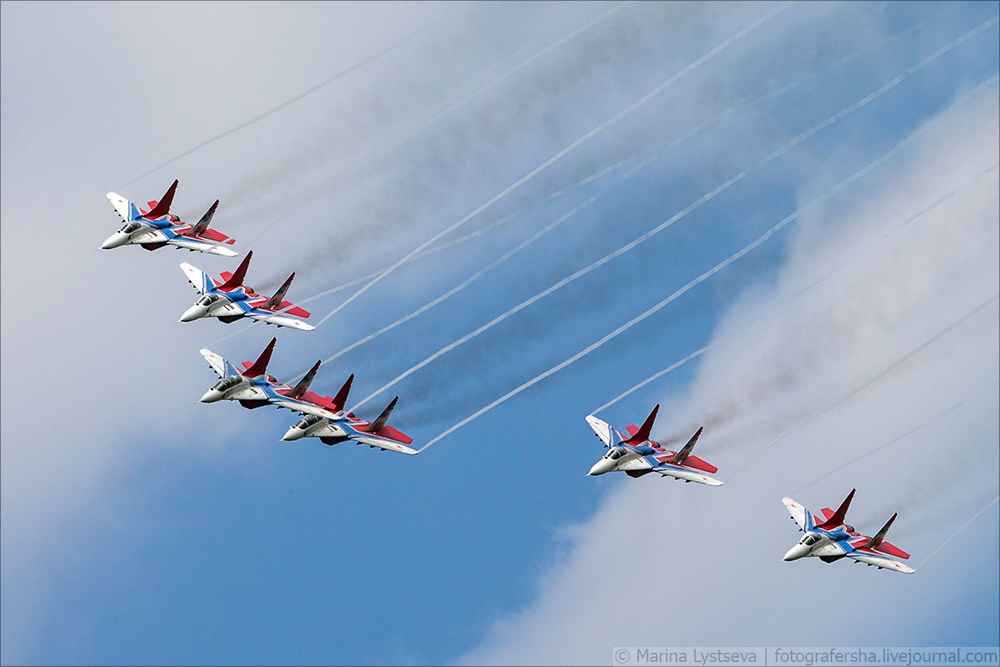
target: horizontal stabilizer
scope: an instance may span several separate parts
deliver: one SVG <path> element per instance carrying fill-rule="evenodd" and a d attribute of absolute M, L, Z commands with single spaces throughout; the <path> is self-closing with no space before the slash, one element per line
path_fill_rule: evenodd
<path fill-rule="evenodd" d="M 412 438 L 401 432 L 389 425 L 385 425 L 380 429 L 374 432 L 374 435 L 386 438 L 405 444 L 410 444 L 414 441 Z"/>
<path fill-rule="evenodd" d="M 683 465 L 708 473 L 714 473 L 718 472 L 718 468 L 694 455 L 689 455 L 685 460 Z"/>
<path fill-rule="evenodd" d="M 144 216 L 151 219 L 164 216 L 169 214 L 169 210 L 179 181 L 175 180 L 161 199 L 155 205 L 150 201 L 151 210 Z"/>

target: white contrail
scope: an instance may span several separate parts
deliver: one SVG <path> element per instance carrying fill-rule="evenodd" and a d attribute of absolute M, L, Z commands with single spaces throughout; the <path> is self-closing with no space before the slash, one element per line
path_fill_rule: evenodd
<path fill-rule="evenodd" d="M 560 159 L 602 131 L 641 106 L 685 75 L 790 5 L 786 2 L 755 21 L 680 71 L 637 101 L 563 149 L 466 216 L 427 240 L 380 274 L 335 308 L 315 326 L 320 325 L 425 248 L 468 221 Z"/>
<path fill-rule="evenodd" d="M 342 70 L 307 90 L 249 120 L 218 134 L 148 170 L 116 188 L 119 190 L 157 171 L 162 168 L 223 138 L 258 122 L 291 105 L 316 91 L 388 53 L 405 43 L 437 27 L 446 21 L 442 20 L 431 25 L 407 35 L 381 50 Z"/>
<path fill-rule="evenodd" d="M 965 322 L 996 301 L 1000 298 L 1000 293 L 991 297 L 911 351 L 880 372 L 845 395 L 829 406 L 820 411 L 813 414 L 779 435 L 751 456 L 728 477 L 727 482 L 732 479 L 749 464 L 759 456 L 788 435 L 817 418 L 838 407 L 851 398 L 894 370 L 927 347 Z"/>
<path fill-rule="evenodd" d="M 436 121 L 472 100 L 498 83 L 562 44 L 604 20 L 635 0 L 630 0 L 613 8 L 601 16 L 582 27 L 575 30 L 538 52 L 465 98 L 432 117 L 385 146 L 371 151 L 361 156 L 339 172 L 332 180 L 336 182 L 343 176 L 368 161 L 384 155 L 404 144 Z M 272 224 L 266 228 L 251 241 L 255 241 L 279 224 L 283 220 L 297 207 L 329 187 L 327 183 L 313 190 L 289 205 L 265 218 L 243 232 L 250 231 L 272 220 Z"/>
<path fill-rule="evenodd" d="M 592 196 L 520 244 L 477 272 L 460 284 L 442 295 L 402 318 L 344 348 L 335 354 L 322 361 L 327 363 L 355 348 L 400 325 L 426 311 L 458 292 L 532 243 L 597 200 L 604 192 Z"/>
<path fill-rule="evenodd" d="M 706 352 L 707 350 L 721 342 L 743 334 L 751 327 L 771 312 L 786 305 L 839 271 L 847 265 L 843 264 L 790 296 L 773 308 L 769 309 L 737 330 L 728 333 L 725 338 L 714 341 L 693 352 L 686 357 L 649 377 L 628 389 L 590 413 L 595 415 L 620 401 L 638 390 Z M 950 199 L 962 189 L 978 179 L 998 169 L 1000 163 L 995 163 L 977 174 L 969 180 L 909 217 L 893 229 L 889 231 L 878 240 L 880 242 L 896 231 L 906 226 Z M 859 258 L 855 256 L 851 261 L 855 261 Z"/>
<path fill-rule="evenodd" d="M 927 123 L 918 128 L 889 151 L 851 176 L 839 183 L 819 198 L 802 207 L 767 231 L 750 244 L 686 285 L 663 301 L 570 358 L 518 387 L 432 439 L 421 450 L 425 449 L 449 434 L 534 384 L 568 366 L 657 311 L 682 294 L 763 243 L 790 222 L 812 207 L 826 200 L 851 183 L 883 163 L 901 150 L 920 134 L 938 123 L 954 109 L 998 79 L 998 74 L 994 76 L 959 98 L 943 112 Z M 761 450 L 739 468 L 736 473 L 762 452 Z M 996 301 L 998 295 L 989 301 Z M 772 441 L 764 450 L 774 444 Z M 968 317 L 979 311 L 973 311 Z M 935 338 L 924 345 L 932 343 Z M 778 439 L 785 437 L 784 433 Z M 988 302 L 979 308 L 986 306 Z"/>
<path fill-rule="evenodd" d="M 743 171 L 656 227 L 617 250 L 558 282 L 549 288 L 516 306 L 465 336 L 443 348 L 387 383 L 355 405 L 355 410 L 379 394 L 446 353 L 471 339 L 526 307 L 644 242 L 745 177 L 748 171 Z M 695 281 L 681 289 L 685 291 L 754 248 L 811 207 L 817 205 L 881 164 L 907 145 L 922 132 L 932 126 L 957 106 L 996 80 L 999 76 L 995 75 L 961 97 L 934 120 L 920 127 L 883 156 L 838 184 L 824 195 L 798 210 L 783 220 L 757 240 Z M 759 166 L 785 153 L 787 147 L 800 143 L 802 139 L 815 133 L 810 129 L 759 161 L 755 166 Z M 876 98 L 874 94 L 847 108 L 854 111 Z M 819 124 L 826 127 L 845 116 L 843 111 Z M 893 86 L 883 86 L 877 94 L 882 94 Z M 657 305 L 656 310 L 666 305 L 669 301 Z M 903 79 L 898 77 L 891 85 L 895 85 Z M 644 320 L 653 311 L 640 316 Z M 680 292 L 672 296 L 670 300 L 679 296 Z"/>
<path fill-rule="evenodd" d="M 925 421 L 908 431 L 850 460 L 831 470 L 796 490 L 790 495 L 795 495 L 858 461 L 874 454 L 907 437 L 960 408 L 965 402 L 961 401 L 946 410 L 931 418 Z"/>
<path fill-rule="evenodd" d="M 998 496 L 981 509 L 968 521 L 926 557 L 924 559 L 914 570 L 916 570 L 923 566 L 927 561 L 941 550 L 952 540 L 973 523 L 977 518 L 1000 500 L 1000 496 Z"/>

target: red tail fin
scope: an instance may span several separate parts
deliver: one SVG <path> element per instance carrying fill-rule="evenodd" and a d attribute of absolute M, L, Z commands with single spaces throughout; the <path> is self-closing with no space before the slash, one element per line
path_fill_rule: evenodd
<path fill-rule="evenodd" d="M 843 524 L 846 518 L 846 514 L 855 493 L 856 489 L 852 489 L 849 495 L 833 515 L 828 520 L 823 523 L 818 525 L 817 528 L 824 529 L 831 529 Z"/>
<path fill-rule="evenodd" d="M 260 376 L 265 374 L 272 352 L 276 342 L 276 338 L 272 338 L 272 340 L 254 363 L 242 373 L 246 377 L 251 378 Z"/>
<path fill-rule="evenodd" d="M 657 413 L 660 406 L 657 404 L 637 432 L 622 444 L 639 444 L 649 439 L 650 433 Z"/>
<path fill-rule="evenodd" d="M 334 398 L 333 401 L 337 410 L 343 410 L 345 406 L 352 383 L 354 378 L 354 374 L 351 375 Z"/>
<path fill-rule="evenodd" d="M 157 218 L 168 214 L 178 183 L 176 179 L 154 208 L 147 213 L 144 217 L 149 218 Z"/>
<path fill-rule="evenodd" d="M 219 289 L 229 289 L 242 286 L 252 255 L 252 251 L 249 251 L 247 255 L 236 271 L 226 282 L 219 286 Z"/>

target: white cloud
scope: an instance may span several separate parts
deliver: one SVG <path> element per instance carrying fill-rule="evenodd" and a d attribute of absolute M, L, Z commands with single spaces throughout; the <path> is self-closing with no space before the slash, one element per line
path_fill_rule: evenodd
<path fill-rule="evenodd" d="M 962 568 L 932 567 L 907 577 L 842 563 L 780 562 L 781 555 L 798 537 L 779 499 L 836 466 L 889 440 L 962 400 L 964 405 L 932 425 L 802 491 L 797 499 L 814 509 L 839 503 L 852 487 L 859 488 L 850 516 L 860 530 L 876 530 L 895 510 L 901 514 L 890 536 L 918 562 L 996 493 L 997 437 L 998 316 L 996 302 L 848 401 L 789 435 L 718 490 L 650 478 L 595 482 L 613 489 L 593 519 L 570 530 L 570 554 L 540 574 L 538 598 L 526 609 L 498 622 L 482 645 L 460 659 L 459 663 L 607 663 L 613 646 L 823 645 L 833 643 L 933 642 L 934 637 L 912 635 L 913 624 L 941 607 L 952 613 L 978 571 L 995 566 L 995 554 L 966 555 Z M 680 425 L 714 422 L 701 439 L 698 454 L 719 466 L 721 479 L 786 428 L 826 408 L 994 294 L 998 288 L 998 172 L 973 177 L 996 161 L 998 122 L 996 97 L 991 94 L 951 117 L 884 173 L 873 174 L 867 192 L 851 197 L 851 206 L 820 210 L 801 226 L 776 284 L 749 286 L 723 319 L 689 393 L 665 404 L 657 428 L 661 434 Z M 899 224 L 946 192 L 965 184 L 955 196 L 903 228 Z M 823 282 L 783 306 L 785 299 L 835 269 Z M 936 557 L 939 564 L 961 552 L 961 539 Z"/>

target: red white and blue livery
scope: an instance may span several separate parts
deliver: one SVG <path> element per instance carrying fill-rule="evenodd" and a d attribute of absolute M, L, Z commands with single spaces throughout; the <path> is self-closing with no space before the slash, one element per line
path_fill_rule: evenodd
<path fill-rule="evenodd" d="M 783 561 L 792 561 L 807 557 L 818 557 L 825 562 L 830 563 L 846 557 L 871 566 L 903 573 L 914 573 L 914 569 L 889 556 L 909 560 L 908 554 L 885 540 L 886 533 L 896 518 L 895 513 L 873 538 L 860 534 L 850 525 L 845 523 L 846 514 L 855 493 L 853 489 L 835 513 L 831 508 L 822 508 L 822 521 L 793 499 L 786 497 L 783 502 L 791 517 L 805 533 L 798 543 L 785 554 Z"/>
<path fill-rule="evenodd" d="M 201 402 L 212 403 L 222 400 L 235 400 L 248 409 L 269 405 L 290 409 L 299 413 L 332 419 L 338 419 L 343 410 L 354 376 L 352 374 L 335 397 L 321 396 L 307 390 L 320 365 L 318 361 L 294 388 L 280 383 L 266 372 L 276 341 L 274 337 L 255 362 L 243 362 L 241 371 L 221 356 L 206 349 L 199 351 L 221 379 L 201 397 Z"/>
<path fill-rule="evenodd" d="M 252 255 L 251 250 L 234 273 L 222 272 L 220 281 L 213 279 L 197 268 L 185 262 L 180 265 L 188 279 L 201 295 L 194 305 L 187 309 L 180 318 L 180 322 L 187 322 L 206 317 L 215 317 L 226 324 L 242 318 L 250 318 L 271 324 L 309 331 L 315 327 L 288 315 L 309 318 L 309 312 L 283 299 L 295 275 L 294 271 L 272 297 L 268 297 L 257 294 L 243 283 Z"/>
<path fill-rule="evenodd" d="M 632 477 L 639 477 L 651 472 L 681 480 L 714 486 L 721 486 L 723 482 L 703 473 L 715 473 L 719 469 L 690 453 L 704 429 L 700 428 L 683 448 L 677 452 L 666 450 L 657 442 L 650 439 L 650 433 L 660 405 L 656 405 L 641 427 L 626 426 L 629 435 L 627 439 L 607 423 L 591 415 L 585 419 L 610 450 L 591 469 L 588 475 L 594 476 L 620 470 Z"/>
<path fill-rule="evenodd" d="M 292 441 L 307 437 L 319 437 L 321 442 L 330 446 L 344 442 L 353 441 L 358 444 L 366 444 L 373 448 L 413 455 L 419 453 L 406 445 L 413 443 L 411 438 L 387 424 L 390 415 L 399 397 L 395 397 L 380 415 L 372 422 L 359 419 L 351 412 L 341 412 L 338 419 L 331 419 L 313 415 L 307 415 L 287 431 L 281 440 Z"/>
<path fill-rule="evenodd" d="M 137 244 L 148 250 L 155 250 L 166 245 L 228 257 L 234 257 L 238 254 L 226 246 L 234 244 L 234 240 L 208 227 L 220 201 L 215 202 L 195 225 L 184 222 L 169 211 L 178 183 L 176 179 L 161 199 L 147 202 L 150 210 L 146 211 L 114 192 L 109 192 L 107 196 L 125 223 L 121 229 L 106 240 L 101 247 L 106 250 L 129 244 Z"/>

